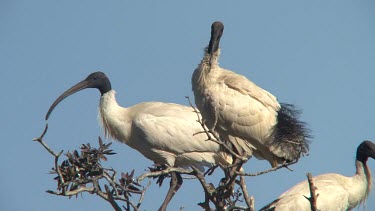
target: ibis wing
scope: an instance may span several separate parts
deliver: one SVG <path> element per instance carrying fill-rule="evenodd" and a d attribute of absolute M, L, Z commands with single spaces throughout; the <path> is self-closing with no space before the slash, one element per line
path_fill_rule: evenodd
<path fill-rule="evenodd" d="M 244 77 L 229 71 L 224 71 L 218 79 L 216 87 L 212 88 L 210 93 L 212 101 L 211 104 L 216 110 L 218 118 L 218 126 L 225 130 L 229 131 L 234 135 L 250 140 L 253 139 L 260 142 L 267 136 L 270 130 L 276 123 L 277 111 L 279 110 L 280 106 L 275 97 L 268 92 L 262 89 Z"/>
<path fill-rule="evenodd" d="M 198 167 L 205 166 L 211 166 L 217 164 L 221 158 L 222 159 L 219 145 L 211 141 L 206 141 L 207 137 L 206 134 L 200 133 L 203 129 L 197 121 L 197 114 L 193 112 L 193 109 L 188 107 L 175 105 L 176 104 L 164 104 L 164 105 L 150 109 L 148 111 L 138 115 L 133 122 L 133 138 L 138 140 L 137 144 L 144 143 L 148 148 L 136 147 L 144 152 L 140 152 L 150 159 L 162 163 L 166 163 L 172 166 L 187 165 L 185 166 L 194 165 Z"/>
<path fill-rule="evenodd" d="M 240 93 L 244 95 L 248 95 L 250 97 L 256 100 L 260 103 L 265 107 L 269 107 L 275 110 L 279 110 L 280 106 L 275 96 L 272 95 L 272 94 L 256 85 L 256 84 L 249 80 L 245 77 L 228 70 L 224 70 L 221 78 L 219 78 L 219 81 L 221 81 L 229 88 L 235 90 Z"/>

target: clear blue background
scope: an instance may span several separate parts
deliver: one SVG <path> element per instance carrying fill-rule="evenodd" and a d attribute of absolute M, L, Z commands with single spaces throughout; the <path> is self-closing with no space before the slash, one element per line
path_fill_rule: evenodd
<path fill-rule="evenodd" d="M 219 20 L 226 24 L 222 44 L 221 66 L 244 75 L 279 98 L 280 102 L 294 103 L 303 110 L 302 119 L 309 124 L 314 136 L 310 156 L 301 159 L 292 172 L 285 169 L 269 174 L 247 179 L 249 193 L 253 195 L 258 209 L 298 182 L 305 179 L 306 171 L 315 175 L 331 172 L 335 172 L 349 176 L 354 174 L 355 151 L 360 142 L 366 139 L 375 140 L 375 2 L 370 0 L 352 1 L 238 1 L 234 2 L 214 1 L 191 1 L 187 2 L 165 1 L 101 1 L 1 0 L 0 5 L 0 30 L 1 142 L 0 164 L 1 172 L 0 185 L 1 189 L 0 210 L 112 210 L 108 203 L 88 194 L 71 199 L 48 195 L 45 190 L 56 188 L 52 175 L 47 174 L 53 164 L 53 158 L 37 143 L 33 142 L 32 138 L 39 136 L 44 127 L 44 115 L 55 98 L 72 85 L 86 77 L 89 73 L 100 70 L 107 74 L 118 94 L 117 99 L 122 106 L 130 106 L 143 101 L 161 101 L 188 104 L 184 96 L 192 96 L 190 80 L 192 72 L 200 61 L 210 36 L 210 26 L 213 21 Z M 45 140 L 56 150 L 72 150 L 87 142 L 97 145 L 97 137 L 103 134 L 97 123 L 97 110 L 99 95 L 98 90 L 86 90 L 67 99 L 56 108 L 49 121 L 50 128 Z M 137 176 L 153 163 L 126 146 L 115 142 L 112 148 L 118 153 L 103 165 L 111 166 L 120 171 L 130 171 L 135 168 Z M 203 200 L 203 192 L 196 180 L 187 180 L 170 204 L 170 210 L 198 210 L 197 203 Z M 157 210 L 168 188 L 168 181 L 161 189 L 153 183 L 142 206 L 142 210 Z M 248 172 L 255 172 L 269 167 L 266 162 L 253 159 L 245 166 Z M 367 210 L 375 210 L 375 196 L 372 192 L 367 202 Z M 209 178 L 217 184 L 221 174 Z M 370 168 L 375 169 L 375 160 L 369 160 Z"/>

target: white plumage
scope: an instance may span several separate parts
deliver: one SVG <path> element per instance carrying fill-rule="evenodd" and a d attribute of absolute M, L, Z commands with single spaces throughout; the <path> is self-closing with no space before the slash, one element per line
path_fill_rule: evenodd
<path fill-rule="evenodd" d="M 99 117 L 105 132 L 106 136 L 126 144 L 157 164 L 163 164 L 172 167 L 181 167 L 186 168 L 194 166 L 203 172 L 205 166 L 210 167 L 219 164 L 224 166 L 230 164 L 232 160 L 231 156 L 222 151 L 220 145 L 211 141 L 206 141 L 208 135 L 201 133 L 195 134 L 204 130 L 197 121 L 198 117 L 193 108 L 177 104 L 157 102 L 148 102 L 142 103 L 126 108 L 119 106 L 115 98 L 115 92 L 111 87 L 110 81 L 104 73 L 100 72 L 96 72 L 91 74 L 84 80 L 75 85 L 63 93 L 51 106 L 46 116 L 46 121 L 58 103 L 70 95 L 86 88 L 98 88 L 101 94 L 99 109 Z M 165 210 L 169 201 L 182 183 L 182 179 L 179 173 L 172 172 L 172 181 L 177 180 L 177 185 L 171 183 L 171 187 L 163 204 L 160 210 Z"/>
<path fill-rule="evenodd" d="M 276 166 L 277 164 L 298 159 L 300 155 L 308 151 L 308 145 L 307 141 L 308 135 L 303 123 L 297 119 L 298 113 L 295 111 L 293 106 L 284 104 L 280 105 L 277 100 L 272 94 L 261 88 L 243 76 L 222 68 L 218 64 L 218 59 L 220 54 L 219 43 L 224 27 L 221 22 L 216 22 L 212 24 L 210 42 L 205 51 L 204 57 L 199 65 L 195 70 L 192 77 L 192 87 L 195 98 L 195 102 L 203 117 L 203 119 L 209 128 L 215 130 L 222 136 L 231 135 L 238 138 L 237 143 L 233 143 L 239 152 L 247 154 L 249 156 L 254 155 L 258 158 L 268 160 L 272 166 Z"/>
<path fill-rule="evenodd" d="M 138 104 L 131 107 L 125 108 L 118 105 L 115 99 L 115 91 L 112 90 L 102 95 L 99 108 L 100 113 L 100 117 L 106 136 L 124 143 L 142 153 L 142 155 L 158 164 L 166 164 L 167 166 L 186 167 L 193 165 L 203 171 L 204 166 L 211 167 L 219 163 L 226 165 L 230 163 L 225 158 L 231 159 L 220 150 L 219 145 L 211 141 L 206 141 L 207 135 L 201 133 L 193 135 L 203 130 L 197 120 L 197 115 L 191 107 L 171 103 L 153 102 L 147 102 Z"/>
<path fill-rule="evenodd" d="M 317 187 L 316 194 L 320 194 L 317 198 L 317 208 L 322 211 L 334 211 L 351 210 L 361 203 L 365 201 L 372 187 L 372 179 L 370 170 L 366 164 L 368 157 L 375 158 L 375 144 L 369 141 L 364 141 L 359 146 L 357 150 L 356 167 L 356 172 L 354 176 L 348 177 L 338 174 L 331 173 L 317 176 L 313 178 L 314 185 Z M 299 211 L 310 210 L 310 202 L 303 196 L 310 197 L 309 186 L 307 181 L 303 181 L 281 195 L 272 203 L 261 209 L 261 211 Z"/>

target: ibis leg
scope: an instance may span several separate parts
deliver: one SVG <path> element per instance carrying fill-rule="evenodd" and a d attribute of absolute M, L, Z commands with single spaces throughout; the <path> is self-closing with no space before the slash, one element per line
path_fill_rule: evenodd
<path fill-rule="evenodd" d="M 181 186 L 183 182 L 181 174 L 177 172 L 172 172 L 171 174 L 171 178 L 170 187 L 165 199 L 163 203 L 159 209 L 159 211 L 165 211 L 169 203 L 175 194 Z"/>

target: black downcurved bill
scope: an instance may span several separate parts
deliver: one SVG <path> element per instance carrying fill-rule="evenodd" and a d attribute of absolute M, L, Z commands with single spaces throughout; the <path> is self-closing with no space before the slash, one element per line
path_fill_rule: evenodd
<path fill-rule="evenodd" d="M 45 120 L 48 120 L 49 117 L 54 108 L 63 100 L 67 97 L 73 94 L 86 88 L 89 88 L 89 83 L 85 80 L 78 83 L 70 88 L 58 97 L 50 107 L 45 117 Z"/>

